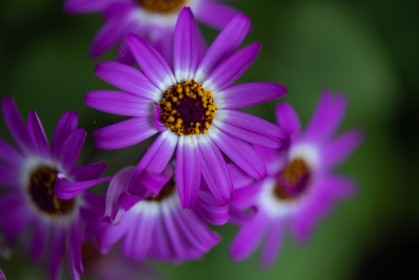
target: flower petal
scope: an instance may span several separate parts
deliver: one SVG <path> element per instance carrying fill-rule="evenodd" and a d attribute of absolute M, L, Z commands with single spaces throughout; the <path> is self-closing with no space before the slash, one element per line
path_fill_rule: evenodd
<path fill-rule="evenodd" d="M 281 221 L 277 220 L 270 222 L 270 227 L 268 231 L 267 232 L 267 236 L 264 247 L 262 253 L 262 264 L 266 266 L 269 266 L 273 264 L 277 257 L 279 253 L 282 241 L 282 226 Z"/>
<path fill-rule="evenodd" d="M 251 176 L 256 179 L 262 179 L 266 174 L 266 169 L 265 164 L 250 144 L 224 133 L 214 126 L 209 131 L 208 135 L 212 141 L 214 141 L 218 148 L 238 166 L 244 171 Z"/>
<path fill-rule="evenodd" d="M 196 72 L 195 77 L 195 81 L 202 83 L 206 78 L 221 61 L 229 56 L 239 48 L 246 36 L 249 31 L 250 27 L 250 21 L 249 17 L 244 14 L 240 14 L 233 19 L 220 33 L 212 44 L 203 58 Z"/>
<path fill-rule="evenodd" d="M 199 7 L 196 12 L 196 15 L 199 20 L 205 24 L 218 29 L 222 29 L 226 27 L 226 26 L 233 18 L 239 14 L 237 10 L 231 7 L 224 4 L 219 3 L 216 1 L 202 1 Z"/>
<path fill-rule="evenodd" d="M 180 136 L 177 148 L 176 159 L 176 183 L 178 187 L 179 196 L 183 207 L 186 208 L 192 208 L 195 204 L 198 198 L 198 194 L 200 187 L 201 174 L 199 164 L 199 158 L 198 141 L 195 136 Z"/>
<path fill-rule="evenodd" d="M 325 91 L 321 96 L 320 100 L 318 104 L 315 112 L 312 117 L 310 122 L 306 129 L 305 138 L 314 141 L 322 141 L 326 139 L 331 136 L 338 127 L 341 122 L 345 112 L 346 106 L 346 98 L 342 95 L 332 96 L 329 92 Z"/>
<path fill-rule="evenodd" d="M 109 177 L 105 177 L 97 179 L 89 180 L 90 181 L 72 182 L 68 181 L 62 178 L 57 178 L 56 183 L 54 190 L 55 195 L 60 198 L 65 200 L 72 199 L 85 190 L 96 185 L 103 183 L 110 180 L 112 176 L 107 176 Z"/>
<path fill-rule="evenodd" d="M 76 112 L 68 111 L 61 117 L 56 126 L 54 132 L 51 144 L 51 152 L 56 158 L 60 154 L 62 149 L 67 147 L 63 147 L 63 144 L 68 137 L 72 133 L 77 129 L 78 123 L 78 117 Z"/>
<path fill-rule="evenodd" d="M 47 156 L 49 152 L 49 147 L 48 140 L 41 122 L 40 121 L 38 116 L 35 111 L 31 111 L 29 114 L 28 119 L 28 130 L 31 141 L 35 146 L 36 150 L 42 155 Z"/>
<path fill-rule="evenodd" d="M 15 148 L 11 146 L 1 138 L 0 139 L 0 160 L 9 165 L 15 167 L 19 167 L 23 159 L 23 157 L 19 152 L 15 150 Z"/>
<path fill-rule="evenodd" d="M 95 145 L 98 148 L 106 150 L 110 150 L 123 148 L 137 144 L 150 137 L 158 132 L 156 128 L 154 127 L 153 122 L 150 118 L 132 118 L 97 130 L 93 134 Z"/>
<path fill-rule="evenodd" d="M 291 141 L 295 139 L 300 136 L 301 130 L 301 126 L 300 121 L 298 115 L 290 104 L 283 102 L 278 105 L 275 109 L 276 119 L 279 126 L 286 131 L 287 134 L 291 137 Z"/>
<path fill-rule="evenodd" d="M 347 156 L 353 152 L 362 142 L 362 133 L 358 130 L 352 130 L 347 132 L 331 142 L 331 143 L 327 145 L 324 157 L 325 163 L 327 165 L 335 165 L 340 163 L 345 160 Z"/>
<path fill-rule="evenodd" d="M 77 181 L 85 181 L 95 179 L 101 176 L 102 174 L 108 166 L 106 163 L 90 163 L 92 164 L 88 164 L 77 167 L 74 168 L 71 173 L 72 178 Z"/>
<path fill-rule="evenodd" d="M 93 91 L 86 94 L 84 100 L 85 104 L 97 110 L 103 111 L 109 113 L 118 115 L 136 117 L 145 117 L 153 115 L 153 110 L 154 104 L 148 100 L 147 100 L 119 91 L 101 90 L 99 91 Z"/>
<path fill-rule="evenodd" d="M 243 225 L 239 232 L 235 238 L 230 248 L 230 253 L 234 261 L 240 261 L 246 258 L 254 251 L 261 241 L 264 235 L 265 235 L 265 231 L 268 225 L 268 221 L 266 219 L 263 214 L 258 214 L 248 223 Z"/>
<path fill-rule="evenodd" d="M 2 109 L 4 120 L 6 124 L 7 128 L 14 140 L 21 150 L 26 151 L 31 150 L 32 146 L 30 139 L 29 134 L 25 125 L 22 120 L 21 116 L 12 97 L 5 97 L 2 101 Z"/>
<path fill-rule="evenodd" d="M 260 51 L 261 47 L 260 43 L 256 42 L 249 45 L 237 52 L 231 56 L 226 60 L 215 68 L 209 75 L 206 80 L 202 84 L 204 88 L 210 91 L 221 91 L 228 87 L 238 79 L 252 64 L 255 60 Z"/>
<path fill-rule="evenodd" d="M 215 225 L 222 225 L 228 222 L 229 218 L 229 208 L 228 204 L 223 204 L 218 201 L 214 197 L 211 193 L 205 191 L 201 191 L 200 193 L 198 202 L 194 205 L 193 211 L 202 218 L 209 223 Z"/>
<path fill-rule="evenodd" d="M 145 99 L 154 101 L 158 100 L 161 90 L 157 87 L 142 73 L 137 69 L 133 67 L 119 63 L 115 62 L 101 62 L 96 67 L 95 72 L 100 78 L 114 86 L 123 90 L 129 93 Z"/>
<path fill-rule="evenodd" d="M 95 58 L 99 57 L 113 46 L 125 36 L 126 36 L 133 26 L 133 22 L 129 16 L 122 17 L 122 16 L 115 17 L 109 18 L 105 24 L 97 34 L 93 41 L 90 51 L 90 55 Z"/>
<path fill-rule="evenodd" d="M 221 92 L 219 92 L 214 96 L 214 100 L 216 104 L 218 109 L 236 109 L 243 108 L 260 104 L 280 97 L 287 93 L 287 88 L 281 85 L 273 83 L 261 82 L 255 82 L 251 83 L 240 84 L 232 87 L 227 88 Z"/>
<path fill-rule="evenodd" d="M 61 153 L 58 157 L 58 160 L 61 162 L 62 166 L 67 172 L 73 169 L 77 163 L 87 134 L 85 130 L 80 128 L 73 132 L 66 140 L 63 144 L 64 149 L 62 149 Z"/>
<path fill-rule="evenodd" d="M 202 172 L 202 174 L 209 188 L 217 200 L 222 203 L 226 203 L 230 201 L 233 188 L 230 176 L 228 173 L 226 164 L 224 159 L 219 149 L 215 146 L 207 135 L 201 135 L 198 144 L 200 152 L 200 165 Z"/>
<path fill-rule="evenodd" d="M 267 121 L 255 116 L 242 112 L 230 110 L 221 110 L 217 111 L 216 118 L 213 123 L 213 124 L 222 131 L 246 142 L 256 144 L 267 147 L 275 148 L 279 148 L 286 136 L 283 130 L 279 127 Z"/>
<path fill-rule="evenodd" d="M 171 69 L 162 56 L 154 48 L 141 38 L 136 35 L 131 33 L 127 38 L 129 46 L 137 62 L 148 78 L 159 88 L 163 91 L 167 90 L 172 85 L 176 84 L 176 80 Z"/>
<path fill-rule="evenodd" d="M 64 8 L 66 12 L 77 13 L 83 13 L 99 11 L 103 11 L 109 5 L 113 3 L 122 0 L 67 0 L 64 5 Z"/>
<path fill-rule="evenodd" d="M 196 47 L 200 44 L 199 39 L 198 28 L 194 17 L 190 9 L 191 8 L 183 8 L 180 12 L 174 33 L 174 44 L 173 48 L 174 52 L 174 66 L 176 81 L 181 82 L 187 80 L 191 80 L 197 68 L 199 61 L 199 48 Z"/>

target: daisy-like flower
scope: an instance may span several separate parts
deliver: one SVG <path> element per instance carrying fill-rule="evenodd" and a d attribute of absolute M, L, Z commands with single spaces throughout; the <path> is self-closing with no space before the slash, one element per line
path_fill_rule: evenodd
<path fill-rule="evenodd" d="M 189 6 L 196 15 L 199 21 L 214 28 L 220 29 L 224 27 L 232 18 L 238 14 L 236 10 L 224 4 L 219 0 L 67 0 L 65 4 L 65 10 L 73 13 L 100 12 L 104 15 L 106 23 L 96 36 L 91 47 L 91 56 L 98 57 L 111 48 L 116 45 L 121 44 L 120 50 L 118 58 L 123 61 L 132 61 L 127 46 L 122 40 L 131 32 L 134 33 L 145 39 L 153 45 L 162 53 L 169 56 L 172 49 L 172 36 L 178 15 L 182 7 Z"/>
<path fill-rule="evenodd" d="M 240 15 L 233 19 L 203 56 L 199 47 L 197 25 L 189 8 L 183 8 L 175 29 L 173 71 L 158 52 L 141 38 L 131 34 L 128 38 L 128 44 L 143 72 L 132 67 L 112 62 L 100 63 L 95 70 L 99 77 L 122 90 L 118 91 L 105 90 L 88 93 L 85 98 L 85 103 L 93 108 L 107 112 L 132 117 L 125 121 L 97 130 L 93 135 L 97 147 L 103 149 L 119 149 L 136 144 L 158 133 L 157 138 L 139 163 L 136 173 L 140 173 L 145 169 L 160 174 L 168 164 L 176 150 L 176 179 L 182 205 L 190 209 L 196 202 L 202 175 L 212 193 L 221 202 L 229 202 L 233 188 L 222 152 L 242 169 L 254 178 L 263 178 L 266 173 L 266 167 L 250 143 L 276 148 L 280 147 L 283 136 L 281 129 L 270 122 L 236 110 L 237 109 L 262 103 L 280 97 L 287 92 L 286 88 L 278 84 L 259 82 L 231 86 L 248 68 L 254 61 L 260 50 L 260 43 L 254 43 L 238 50 L 249 29 L 250 21 L 245 15 Z"/>
<path fill-rule="evenodd" d="M 268 177 L 262 181 L 250 184 L 237 190 L 232 205 L 238 208 L 245 209 L 254 205 L 257 209 L 256 213 L 250 221 L 243 224 L 231 247 L 231 255 L 236 260 L 241 260 L 250 255 L 264 239 L 265 243 L 262 254 L 262 262 L 269 265 L 275 260 L 279 250 L 284 229 L 290 227 L 295 238 L 299 241 L 306 241 L 318 220 L 328 212 L 337 200 L 353 195 L 355 184 L 348 178 L 334 173 L 333 168 L 347 157 L 361 143 L 361 133 L 356 130 L 351 130 L 336 138 L 332 137 L 343 117 L 346 105 L 344 96 L 340 95 L 333 96 L 326 91 L 322 95 L 316 111 L 305 132 L 301 131 L 298 116 L 289 104 L 283 103 L 277 106 L 276 115 L 278 123 L 289 134 L 289 145 L 284 151 L 270 150 L 261 147 L 257 149 L 266 161 L 268 168 Z"/>
<path fill-rule="evenodd" d="M 164 175 L 156 175 L 143 173 L 138 184 L 144 187 L 144 197 L 128 206 L 121 201 L 121 194 L 126 193 L 130 178 L 134 172 L 134 168 L 128 167 L 117 173 L 111 181 L 107 195 L 107 205 L 105 215 L 112 222 L 117 224 L 104 225 L 99 234 L 99 242 L 103 252 L 107 252 L 116 242 L 121 241 L 123 255 L 130 258 L 141 261 L 149 257 L 158 260 L 170 262 L 180 262 L 200 258 L 219 242 L 220 237 L 205 224 L 204 219 L 214 224 L 222 224 L 228 221 L 228 206 L 217 206 L 217 201 L 207 192 L 202 193 L 196 206 L 193 210 L 183 209 L 176 191 L 176 183 L 170 165 Z M 155 184 L 160 191 L 155 195 L 147 191 L 146 185 Z M 120 198 L 117 203 L 115 198 Z"/>
<path fill-rule="evenodd" d="M 42 125 L 36 113 L 32 110 L 28 117 L 27 127 L 23 122 L 12 98 L 7 97 L 2 100 L 3 116 L 7 127 L 18 149 L 11 146 L 0 138 L 0 185 L 4 190 L 0 199 L 0 207 L 7 210 L 7 214 L 0 216 L 0 227 L 5 236 L 9 238 L 16 238 L 24 229 L 30 229 L 32 233 L 30 252 L 35 260 L 39 260 L 45 252 L 49 252 L 49 271 L 51 280 L 58 278 L 62 261 L 66 257 L 74 279 L 78 279 L 82 271 L 81 254 L 81 243 L 86 232 L 87 224 L 103 215 L 103 203 L 101 208 L 100 199 L 92 194 L 85 193 L 75 196 L 88 187 L 104 182 L 111 178 L 99 178 L 107 166 L 103 162 L 80 166 L 76 166 L 85 139 L 86 133 L 82 128 L 77 128 L 78 122 L 76 113 L 70 112 L 63 115 L 56 127 L 51 144 L 49 144 Z M 61 198 L 56 196 L 56 188 L 60 185 L 65 189 Z"/>

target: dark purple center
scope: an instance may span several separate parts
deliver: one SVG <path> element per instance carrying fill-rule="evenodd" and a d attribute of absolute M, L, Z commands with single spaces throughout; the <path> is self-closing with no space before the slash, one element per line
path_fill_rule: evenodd
<path fill-rule="evenodd" d="M 54 195 L 54 190 L 56 178 L 58 171 L 53 168 L 46 166 L 40 166 L 32 172 L 30 176 L 29 186 L 28 189 L 30 197 L 32 201 L 39 210 L 49 215 L 63 215 L 69 213 L 73 209 L 75 204 L 74 199 L 68 200 L 62 200 Z"/>
<path fill-rule="evenodd" d="M 275 196 L 280 200 L 293 200 L 298 198 L 306 192 L 308 188 L 311 178 L 311 174 L 310 170 L 308 166 L 304 160 L 300 158 L 296 158 L 289 163 L 279 175 L 277 180 L 277 184 L 274 190 Z"/>
<path fill-rule="evenodd" d="M 159 104 L 160 112 L 159 120 L 168 128 L 179 135 L 195 135 L 201 133 L 206 134 L 211 126 L 214 119 L 216 110 L 217 108 L 213 101 L 212 93 L 204 89 L 201 84 L 200 84 L 192 80 L 176 84 L 167 90 Z"/>

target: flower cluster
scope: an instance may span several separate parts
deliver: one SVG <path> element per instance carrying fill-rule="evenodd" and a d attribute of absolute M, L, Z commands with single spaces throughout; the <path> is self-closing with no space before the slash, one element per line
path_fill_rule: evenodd
<path fill-rule="evenodd" d="M 64 9 L 69 12 L 102 12 L 106 22 L 94 40 L 91 51 L 92 57 L 98 57 L 115 45 L 119 46 L 118 62 L 100 62 L 94 72 L 117 90 L 94 90 L 85 95 L 85 104 L 93 109 L 129 118 L 96 130 L 92 135 L 96 149 L 113 150 L 136 145 L 153 136 L 152 143 L 134 167 L 129 161 L 117 174 L 103 176 L 107 163 L 78 163 L 87 132 L 78 126 L 77 114 L 69 111 L 61 117 L 49 142 L 36 111 L 30 111 L 26 124 L 22 119 L 11 96 L 1 101 L 4 120 L 15 145 L 10 145 L 0 137 L 0 207 L 7 210 L 7 215 L 0 216 L 0 231 L 11 240 L 21 239 L 24 232 L 31 235 L 29 250 L 34 260 L 49 259 L 49 279 L 58 279 L 63 261 L 67 259 L 69 272 L 76 280 L 85 272 L 92 276 L 91 266 L 100 262 L 101 254 L 116 253 L 136 263 L 149 259 L 175 263 L 201 258 L 220 242 L 221 237 L 210 225 L 222 225 L 231 221 L 241 227 L 231 246 L 231 258 L 238 261 L 245 259 L 263 242 L 262 258 L 263 264 L 273 264 L 278 254 L 284 229 L 289 226 L 298 241 L 306 241 L 317 222 L 339 200 L 353 195 L 355 183 L 349 178 L 335 174 L 334 169 L 361 143 L 361 133 L 355 130 L 333 137 L 343 117 L 346 105 L 344 96 L 324 92 L 307 128 L 303 133 L 297 114 L 287 102 L 276 106 L 277 125 L 239 110 L 279 98 L 288 92 L 285 86 L 270 82 L 235 83 L 252 64 L 260 52 L 261 44 L 257 42 L 241 47 L 250 29 L 250 18 L 217 0 L 66 0 Z M 222 29 L 208 49 L 199 29 L 195 17 L 201 22 Z M 91 193 L 90 187 L 107 184 L 106 194 Z M 118 261 L 117 267 L 133 267 Z"/>

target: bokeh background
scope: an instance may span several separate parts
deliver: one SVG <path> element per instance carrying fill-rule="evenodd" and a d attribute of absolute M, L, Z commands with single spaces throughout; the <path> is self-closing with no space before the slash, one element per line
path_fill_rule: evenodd
<path fill-rule="evenodd" d="M 247 41 L 261 41 L 264 47 L 260 56 L 251 69 L 242 77 L 241 81 L 275 81 L 289 86 L 289 94 L 283 99 L 292 103 L 298 109 L 304 124 L 309 120 L 322 89 L 346 93 L 349 103 L 347 114 L 341 130 L 358 126 L 365 134 L 364 144 L 337 170 L 359 181 L 358 195 L 353 199 L 339 203 L 333 212 L 323 220 L 307 244 L 298 245 L 288 236 L 285 240 L 280 257 L 275 265 L 269 268 L 260 267 L 257 254 L 243 263 L 234 263 L 229 259 L 228 248 L 236 231 L 235 226 L 227 226 L 217 229 L 223 236 L 222 243 L 201 260 L 178 265 L 151 264 L 164 279 L 372 279 L 418 279 L 419 219 L 418 149 L 419 91 L 419 1 L 339 0 L 299 0 L 287 1 L 265 0 L 242 0 L 229 3 L 251 16 L 254 28 Z M 99 15 L 68 15 L 62 12 L 62 0 L 0 0 L 0 96 L 13 95 L 25 117 L 30 109 L 36 109 L 47 131 L 51 134 L 57 120 L 67 110 L 78 111 L 82 126 L 90 132 L 120 119 L 86 108 L 83 103 L 83 95 L 90 90 L 110 88 L 93 74 L 96 62 L 88 58 L 88 48 L 92 38 L 103 22 Z M 29 262 L 28 257 L 13 244 L 2 242 L 1 250 L 8 246 L 13 250 L 10 258 L 0 257 L 0 264 L 9 279 L 45 279 L 44 269 Z M 90 139 L 82 157 L 86 160 L 110 160 L 112 172 L 125 165 L 135 163 L 147 144 L 123 150 L 102 152 L 94 150 Z M 273 120 L 273 109 L 276 103 L 271 103 L 249 109 L 255 114 Z M 212 40 L 218 32 L 204 28 L 207 38 Z M 3 121 L 0 125 L 1 137 L 9 139 Z M 0 209 L 0 215 L 7 215 L 7 209 Z M 101 60 L 111 60 L 113 56 L 109 55 Z"/>

